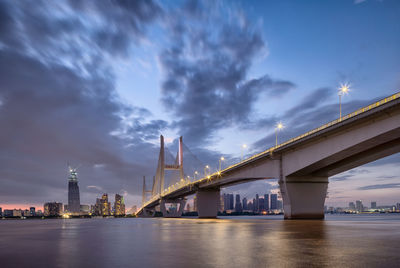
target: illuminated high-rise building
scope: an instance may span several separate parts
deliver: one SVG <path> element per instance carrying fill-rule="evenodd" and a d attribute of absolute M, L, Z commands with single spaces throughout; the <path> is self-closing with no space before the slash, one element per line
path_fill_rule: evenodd
<path fill-rule="evenodd" d="M 111 214 L 111 207 L 109 202 L 108 201 L 108 194 L 106 193 L 105 192 L 102 196 L 101 200 L 100 198 L 101 214 L 103 216 L 110 216 Z"/>
<path fill-rule="evenodd" d="M 124 199 L 122 195 L 116 194 L 115 196 L 114 211 L 114 215 L 117 216 L 124 216 L 125 214 L 125 208 Z"/>
<path fill-rule="evenodd" d="M 76 169 L 69 167 L 70 177 L 69 175 L 68 190 L 68 212 L 72 214 L 79 214 L 80 212 L 80 198 L 78 182 Z"/>

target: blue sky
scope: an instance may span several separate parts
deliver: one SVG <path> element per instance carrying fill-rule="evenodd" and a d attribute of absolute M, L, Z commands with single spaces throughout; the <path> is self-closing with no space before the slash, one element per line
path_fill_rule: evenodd
<path fill-rule="evenodd" d="M 163 134 L 171 142 L 180 135 L 202 162 L 215 166 L 222 154 L 232 163 L 240 158 L 242 143 L 248 144 L 247 155 L 271 147 L 274 142 L 273 128 L 277 121 L 282 121 L 286 127 L 279 137 L 283 141 L 338 117 L 338 102 L 337 89 L 342 82 L 351 83 L 351 92 L 343 98 L 344 114 L 378 99 L 400 91 L 400 2 L 395 0 L 287 1 L 98 1 L 70 1 L 53 2 L 40 1 L 33 5 L 26 1 L 3 1 L 0 5 L 0 77 L 3 83 L 0 89 L 0 123 L 8 129 L 0 137 L 4 149 L 0 155 L 3 167 L 0 172 L 0 204 L 4 207 L 19 204 L 41 204 L 50 200 L 66 201 L 66 161 L 80 165 L 79 175 L 82 201 L 90 204 L 103 192 L 125 194 L 128 206 L 140 203 L 142 175 L 152 177 L 156 166 L 159 134 Z M 328 204 L 341 205 L 356 199 L 388 204 L 399 201 L 398 154 L 331 179 Z M 277 186 L 274 182 L 258 182 L 226 189 L 251 197 L 262 187 L 266 191 Z"/>

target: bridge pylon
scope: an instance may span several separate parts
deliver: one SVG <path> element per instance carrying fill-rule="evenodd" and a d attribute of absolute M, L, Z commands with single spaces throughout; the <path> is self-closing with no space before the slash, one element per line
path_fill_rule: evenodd
<path fill-rule="evenodd" d="M 165 164 L 165 144 L 163 135 L 160 135 L 160 149 L 158 165 L 154 183 L 152 194 L 154 197 L 157 193 L 162 194 L 165 188 L 165 170 L 179 170 L 179 179 L 182 180 L 184 179 L 183 162 L 183 140 L 182 135 L 179 139 L 179 148 L 177 156 L 174 164 Z"/>

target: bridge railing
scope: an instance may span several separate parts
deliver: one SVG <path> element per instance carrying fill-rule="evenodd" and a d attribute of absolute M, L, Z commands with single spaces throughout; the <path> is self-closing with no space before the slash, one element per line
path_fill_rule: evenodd
<path fill-rule="evenodd" d="M 170 193 L 183 188 L 189 185 L 197 183 L 205 180 L 209 180 L 219 176 L 223 173 L 242 164 L 250 161 L 261 156 L 268 154 L 273 151 L 279 148 L 299 140 L 308 136 L 316 133 L 322 130 L 358 115 L 371 110 L 396 99 L 400 98 L 400 91 L 388 97 L 371 104 L 365 107 L 359 109 L 338 119 L 332 121 L 312 130 L 307 132 L 303 134 L 288 140 L 285 142 L 261 152 L 243 160 L 224 169 L 192 182 L 188 181 L 175 185 L 173 185 L 164 190 L 162 193 L 154 196 L 148 201 L 144 203 L 141 209 L 162 197 Z"/>

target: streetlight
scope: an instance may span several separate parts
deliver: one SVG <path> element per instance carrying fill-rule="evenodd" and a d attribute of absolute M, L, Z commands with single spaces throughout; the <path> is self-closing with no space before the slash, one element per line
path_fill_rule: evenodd
<path fill-rule="evenodd" d="M 207 169 L 209 169 L 209 167 L 207 164 L 204 168 L 204 175 L 206 178 L 207 175 L 207 171 L 206 173 Z"/>
<path fill-rule="evenodd" d="M 194 180 L 195 182 L 196 180 L 196 175 L 198 175 L 198 171 L 195 171 L 193 176 Z"/>
<path fill-rule="evenodd" d="M 219 171 L 221 171 L 221 162 L 224 161 L 224 157 L 222 156 L 219 160 Z"/>
<path fill-rule="evenodd" d="M 283 122 L 278 122 L 275 128 L 276 143 L 275 145 L 277 148 L 278 144 L 278 132 L 285 127 L 284 126 L 282 123 Z"/>
<path fill-rule="evenodd" d="M 350 85 L 347 83 L 343 84 L 341 84 L 341 85 L 338 92 L 339 100 L 339 120 L 340 122 L 342 117 L 341 106 L 341 99 L 342 95 L 344 95 L 348 93 L 350 89 Z"/>
<path fill-rule="evenodd" d="M 246 143 L 245 145 L 244 143 L 241 147 L 241 161 L 243 161 L 243 152 L 247 147 Z"/>

